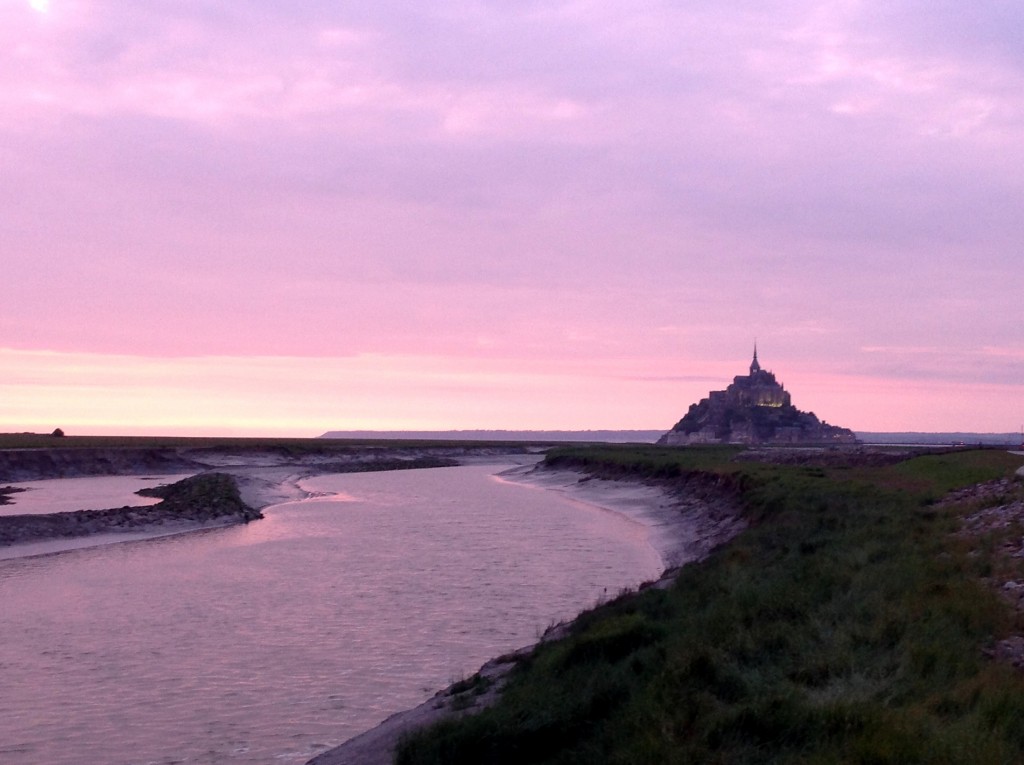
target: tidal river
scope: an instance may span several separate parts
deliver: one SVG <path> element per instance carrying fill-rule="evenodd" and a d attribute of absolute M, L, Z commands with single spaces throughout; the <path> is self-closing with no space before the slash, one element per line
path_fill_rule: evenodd
<path fill-rule="evenodd" d="M 0 562 L 0 761 L 6 765 L 226 763 L 298 763 L 376 724 L 392 713 L 415 705 L 492 657 L 535 641 L 548 625 L 570 617 L 605 596 L 659 575 L 662 565 L 644 526 L 619 514 L 567 499 L 559 493 L 501 481 L 497 465 L 324 476 L 302 483 L 322 497 L 265 509 L 265 519 L 246 525 Z"/>

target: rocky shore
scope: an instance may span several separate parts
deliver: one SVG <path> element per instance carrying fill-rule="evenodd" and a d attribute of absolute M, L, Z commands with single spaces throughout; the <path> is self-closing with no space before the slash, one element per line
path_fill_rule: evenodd
<path fill-rule="evenodd" d="M 1024 522 L 1024 468 L 1021 468 L 1014 479 L 1006 478 L 981 483 L 949 494 L 936 507 L 952 507 L 961 511 L 962 525 L 958 535 L 970 543 L 973 558 L 988 557 L 986 582 L 1019 615 L 1024 613 L 1024 539 L 1019 535 Z M 1024 635 L 1018 627 L 1015 633 L 1002 638 L 986 651 L 989 655 L 1024 671 Z"/>

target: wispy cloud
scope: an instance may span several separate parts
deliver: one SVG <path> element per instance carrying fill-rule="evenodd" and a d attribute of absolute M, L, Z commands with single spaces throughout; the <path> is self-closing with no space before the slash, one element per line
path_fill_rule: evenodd
<path fill-rule="evenodd" d="M 1022 185 L 1017 170 L 1024 158 L 1024 59 L 1014 33 L 1024 16 L 1013 4 L 984 1 L 965 7 L 918 2 L 614 3 L 580 0 L 543 4 L 449 3 L 112 3 L 107 0 L 51 0 L 45 10 L 21 0 L 0 1 L 0 196 L 5 287 L 0 334 L 7 347 L 175 359 L 205 357 L 418 357 L 556 365 L 590 359 L 642 382 L 675 379 L 683 396 L 742 365 L 756 336 L 777 373 L 873 374 L 881 390 L 899 377 L 1002 385 L 1018 364 Z"/>

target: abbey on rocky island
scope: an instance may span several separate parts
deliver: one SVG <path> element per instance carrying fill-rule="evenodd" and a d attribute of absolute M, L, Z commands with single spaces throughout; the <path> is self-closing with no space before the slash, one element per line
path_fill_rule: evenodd
<path fill-rule="evenodd" d="M 690 406 L 689 412 L 657 442 L 663 445 L 722 444 L 828 445 L 857 443 L 852 430 L 831 425 L 818 419 L 814 412 L 802 412 L 792 405 L 790 395 L 771 372 L 760 368 L 756 346 L 748 375 L 738 375 L 725 390 L 710 392 L 708 397 Z"/>

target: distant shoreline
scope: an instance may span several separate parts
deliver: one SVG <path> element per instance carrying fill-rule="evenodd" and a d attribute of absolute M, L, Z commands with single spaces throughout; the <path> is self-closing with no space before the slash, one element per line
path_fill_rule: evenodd
<path fill-rule="evenodd" d="M 379 430 L 328 431 L 317 438 L 326 439 L 402 440 L 500 442 L 553 443 L 654 443 L 666 430 L 641 429 L 619 430 L 608 429 L 588 430 L 501 430 L 470 429 L 466 430 L 408 430 Z"/>
<path fill-rule="evenodd" d="M 1013 432 L 997 433 L 947 432 L 936 433 L 917 432 L 855 432 L 857 438 L 866 445 L 917 445 L 930 446 L 935 445 L 944 446 L 957 445 L 978 446 L 1020 446 L 1022 438 L 1021 434 Z"/>
<path fill-rule="evenodd" d="M 49 448 L 0 450 L 0 497 L 16 505 L 16 487 L 6 487 L 6 483 L 87 476 L 152 475 L 189 472 L 194 476 L 170 485 L 173 495 L 158 504 L 100 509 L 0 516 L 0 559 L 53 553 L 82 547 L 159 537 L 261 519 L 261 510 L 271 505 L 304 499 L 309 495 L 298 485 L 303 478 L 321 474 L 443 467 L 494 459 L 498 455 L 531 455 L 527 447 L 467 445 L 333 445 L 310 441 L 304 449 L 275 447 L 230 449 L 134 448 Z M 192 484 L 205 487 L 201 492 L 187 491 Z M 154 491 L 145 492 L 150 496 L 161 496 Z"/>
<path fill-rule="evenodd" d="M 383 430 L 329 431 L 317 438 L 325 440 L 433 441 L 515 442 L 528 443 L 570 443 L 653 444 L 667 432 L 668 428 L 657 430 L 500 430 L 489 430 L 387 431 Z M 940 432 L 898 431 L 894 432 L 854 431 L 856 437 L 863 445 L 940 446 L 960 445 L 1021 446 L 1023 436 L 1018 432 L 990 433 L 962 432 L 958 431 Z"/>

